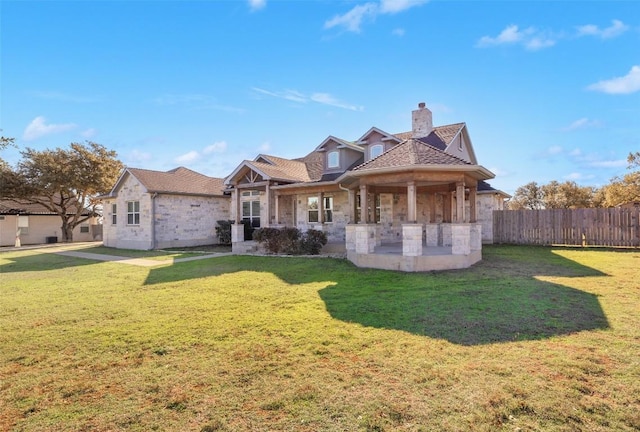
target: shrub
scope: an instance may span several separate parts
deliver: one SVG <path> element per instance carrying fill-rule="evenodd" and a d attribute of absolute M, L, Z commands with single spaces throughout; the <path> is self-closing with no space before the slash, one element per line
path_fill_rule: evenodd
<path fill-rule="evenodd" d="M 231 226 L 234 221 L 228 220 L 218 220 L 215 229 L 219 244 L 224 245 L 231 245 L 232 241 L 231 230 Z"/>
<path fill-rule="evenodd" d="M 313 230 L 307 230 L 303 235 L 300 241 L 300 250 L 302 254 L 315 255 L 319 254 L 323 246 L 327 244 L 327 235 L 323 231 Z"/>
<path fill-rule="evenodd" d="M 255 241 L 264 245 L 265 250 L 269 253 L 277 254 L 281 253 L 294 255 L 303 254 L 316 255 L 320 253 L 322 246 L 327 243 L 327 237 L 324 232 L 315 230 L 310 230 L 302 234 L 299 229 L 292 227 L 280 228 L 267 228 L 259 228 L 254 232 L 253 237 Z"/>

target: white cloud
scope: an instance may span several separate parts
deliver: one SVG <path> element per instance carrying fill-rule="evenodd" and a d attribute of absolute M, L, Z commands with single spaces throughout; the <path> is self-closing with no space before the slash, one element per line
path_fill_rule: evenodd
<path fill-rule="evenodd" d="M 634 65 L 626 76 L 617 77 L 607 80 L 603 80 L 588 86 L 587 89 L 590 90 L 603 92 L 609 94 L 628 94 L 636 92 L 640 90 L 640 65 Z"/>
<path fill-rule="evenodd" d="M 193 162 L 194 162 L 200 158 L 200 156 L 199 152 L 195 151 L 191 151 L 189 152 L 179 156 L 175 159 L 175 162 L 181 164 L 187 164 Z"/>
<path fill-rule="evenodd" d="M 265 141 L 260 145 L 259 150 L 262 154 L 271 150 L 271 142 L 269 141 Z"/>
<path fill-rule="evenodd" d="M 203 154 L 220 153 L 222 153 L 226 151 L 227 145 L 226 141 L 217 141 L 203 149 Z"/>
<path fill-rule="evenodd" d="M 39 116 L 32 120 L 25 129 L 23 136 L 24 141 L 30 141 L 48 135 L 69 131 L 77 127 L 77 125 L 72 123 L 60 124 L 47 124 L 44 116 Z"/>
<path fill-rule="evenodd" d="M 149 152 L 145 152 L 135 149 L 126 156 L 128 161 L 127 165 L 132 166 L 136 165 L 138 163 L 149 161 L 153 159 L 153 155 Z"/>
<path fill-rule="evenodd" d="M 88 139 L 92 138 L 93 137 L 97 134 L 97 130 L 94 128 L 90 128 L 85 130 L 80 133 L 83 138 Z"/>
<path fill-rule="evenodd" d="M 611 26 L 603 29 L 601 29 L 596 25 L 590 24 L 577 27 L 577 36 L 593 36 L 598 37 L 604 39 L 608 39 L 616 37 L 622 34 L 628 30 L 629 26 L 625 24 L 620 20 L 614 19 Z"/>
<path fill-rule="evenodd" d="M 35 97 L 42 99 L 52 100 L 64 102 L 81 103 L 90 103 L 97 102 L 101 100 L 100 98 L 92 97 L 79 96 L 62 92 L 56 91 L 33 91 L 28 93 Z"/>
<path fill-rule="evenodd" d="M 546 152 L 549 155 L 555 155 L 559 154 L 563 152 L 563 148 L 560 146 L 552 146 L 548 148 Z"/>
<path fill-rule="evenodd" d="M 354 111 L 363 111 L 364 107 L 347 103 L 336 98 L 330 94 L 321 92 L 317 92 L 313 93 L 309 96 L 296 90 L 272 91 L 267 90 L 255 87 L 251 89 L 260 94 L 305 104 L 309 102 L 314 102 L 322 104 L 341 108 Z"/>
<path fill-rule="evenodd" d="M 481 37 L 476 44 L 477 47 L 485 48 L 494 46 L 505 45 L 520 44 L 529 50 L 533 51 L 549 47 L 555 45 L 557 38 L 548 32 L 543 32 L 531 27 L 520 30 L 519 26 L 513 24 L 506 27 L 496 37 L 486 36 Z"/>
<path fill-rule="evenodd" d="M 618 160 L 605 160 L 591 161 L 589 164 L 590 166 L 600 168 L 617 168 L 626 167 L 628 164 L 626 159 L 622 159 Z"/>
<path fill-rule="evenodd" d="M 380 0 L 380 12 L 384 14 L 389 13 L 391 14 L 403 11 L 412 7 L 418 6 L 424 4 L 428 2 L 428 0 Z"/>
<path fill-rule="evenodd" d="M 325 22 L 324 27 L 326 29 L 330 29 L 336 27 L 342 27 L 346 30 L 352 32 L 360 33 L 362 23 L 365 18 L 369 18 L 373 19 L 378 12 L 378 8 L 377 4 L 371 2 L 356 6 L 348 12 L 342 15 L 337 15 Z"/>
<path fill-rule="evenodd" d="M 400 13 L 413 7 L 419 6 L 428 2 L 428 0 L 380 0 L 380 3 L 373 2 L 369 2 L 357 5 L 347 12 L 341 15 L 337 15 L 324 23 L 324 28 L 327 29 L 338 27 L 350 32 L 360 33 L 362 25 L 365 20 L 369 20 L 373 21 L 379 15 Z"/>
<path fill-rule="evenodd" d="M 354 111 L 363 111 L 364 109 L 362 106 L 358 106 L 349 104 L 341 101 L 337 99 L 331 95 L 326 93 L 315 93 L 311 95 L 310 99 L 315 102 L 322 104 L 336 107 Z"/>
<path fill-rule="evenodd" d="M 561 129 L 566 132 L 575 130 L 602 126 L 601 122 L 597 120 L 590 119 L 586 118 L 581 118 L 573 122 L 566 127 Z"/>
<path fill-rule="evenodd" d="M 397 28 L 393 30 L 392 33 L 394 36 L 398 36 L 401 37 L 405 35 L 405 29 L 401 28 Z"/>
<path fill-rule="evenodd" d="M 262 9 L 266 6 L 266 0 L 248 0 L 249 5 L 251 12 L 256 11 Z"/>

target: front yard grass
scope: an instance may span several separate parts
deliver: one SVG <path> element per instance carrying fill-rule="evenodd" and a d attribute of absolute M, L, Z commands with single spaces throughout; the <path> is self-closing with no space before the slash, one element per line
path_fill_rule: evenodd
<path fill-rule="evenodd" d="M 405 431 L 637 431 L 640 427 L 640 250 L 625 251 L 496 246 L 484 248 L 484 260 L 469 270 L 414 274 L 356 268 L 347 261 L 330 258 L 228 256 L 149 269 L 29 251 L 0 253 L 0 430 L 21 431 Z"/>

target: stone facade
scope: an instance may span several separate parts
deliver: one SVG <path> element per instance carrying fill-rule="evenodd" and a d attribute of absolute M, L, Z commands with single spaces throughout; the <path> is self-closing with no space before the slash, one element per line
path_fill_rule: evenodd
<path fill-rule="evenodd" d="M 104 216 L 103 239 L 104 245 L 109 247 L 146 250 L 161 248 L 198 246 L 218 243 L 215 233 L 216 220 L 229 220 L 229 198 L 186 195 L 162 194 L 151 194 L 132 176 L 128 176 L 123 182 L 116 197 L 104 199 Z M 127 204 L 132 201 L 139 202 L 139 224 L 128 224 Z M 116 204 L 116 216 L 114 221 L 113 204 Z"/>

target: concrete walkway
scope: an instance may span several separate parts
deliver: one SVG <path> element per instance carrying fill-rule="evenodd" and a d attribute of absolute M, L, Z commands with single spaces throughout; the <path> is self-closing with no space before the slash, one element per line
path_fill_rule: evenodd
<path fill-rule="evenodd" d="M 112 255 L 91 253 L 78 250 L 84 247 L 91 247 L 97 245 L 94 243 L 89 243 L 81 244 L 77 243 L 62 246 L 58 245 L 34 245 L 29 247 L 11 248 L 3 248 L 3 251 L 32 250 L 37 249 L 44 253 L 50 253 L 58 255 L 93 260 L 98 261 L 113 262 L 144 267 L 150 267 L 168 265 L 178 263 L 232 255 L 234 253 L 225 253 L 205 254 L 183 258 L 156 259 L 140 258 L 135 258 Z"/>
<path fill-rule="evenodd" d="M 54 253 L 58 255 L 101 261 L 117 262 L 119 263 L 145 267 L 151 267 L 190 261 L 206 259 L 229 255 L 232 253 L 208 254 L 184 258 L 155 260 L 142 258 L 134 258 L 110 255 L 99 254 L 76 251 L 64 251 L 48 250 L 47 253 Z"/>

